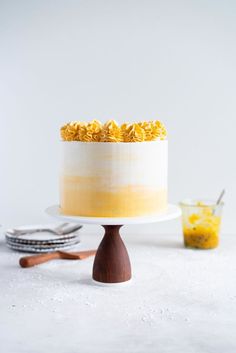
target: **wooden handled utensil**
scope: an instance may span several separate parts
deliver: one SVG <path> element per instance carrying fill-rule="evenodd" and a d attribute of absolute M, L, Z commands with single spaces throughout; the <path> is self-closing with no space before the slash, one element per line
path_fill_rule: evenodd
<path fill-rule="evenodd" d="M 62 259 L 77 260 L 81 260 L 94 255 L 96 254 L 96 250 L 87 250 L 89 251 L 72 252 L 58 251 L 50 253 L 36 255 L 28 256 L 20 258 L 19 262 L 20 266 L 25 268 L 30 267 L 47 262 L 48 261 L 55 259 Z"/>

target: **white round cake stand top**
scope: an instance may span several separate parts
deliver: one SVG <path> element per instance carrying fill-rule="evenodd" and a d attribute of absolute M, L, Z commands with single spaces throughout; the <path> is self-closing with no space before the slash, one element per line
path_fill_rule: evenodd
<path fill-rule="evenodd" d="M 126 218 L 118 217 L 94 217 L 74 216 L 64 215 L 61 213 L 59 205 L 55 205 L 51 206 L 46 209 L 46 213 L 51 216 L 62 220 L 84 224 L 108 225 L 121 225 L 138 224 L 142 224 L 160 222 L 166 221 L 177 218 L 181 216 L 181 209 L 177 206 L 172 204 L 168 204 L 167 210 L 165 212 L 154 215 L 149 216 L 131 217 L 124 217 Z"/>

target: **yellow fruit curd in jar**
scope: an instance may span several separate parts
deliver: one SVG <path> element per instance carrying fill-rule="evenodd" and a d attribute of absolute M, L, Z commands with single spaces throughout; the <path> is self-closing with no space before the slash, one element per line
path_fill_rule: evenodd
<path fill-rule="evenodd" d="M 219 243 L 219 235 L 220 229 L 221 217 L 214 214 L 214 209 L 208 207 L 203 204 L 199 202 L 197 205 L 200 208 L 197 208 L 197 213 L 193 213 L 183 218 L 183 224 L 184 242 L 186 247 L 196 248 L 201 249 L 212 249 L 217 247 Z"/>

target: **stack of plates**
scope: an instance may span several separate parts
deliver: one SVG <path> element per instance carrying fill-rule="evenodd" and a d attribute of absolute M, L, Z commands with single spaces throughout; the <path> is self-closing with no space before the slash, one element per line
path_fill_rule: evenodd
<path fill-rule="evenodd" d="M 19 234 L 14 233 L 13 229 L 6 230 L 5 236 L 8 247 L 14 250 L 26 252 L 43 253 L 51 252 L 66 249 L 72 247 L 80 242 L 80 238 L 79 234 L 77 230 L 71 233 L 64 235 L 55 235 L 49 232 L 39 232 L 28 234 L 23 234 L 17 235 Z M 41 229 L 42 225 L 35 226 L 24 226 L 16 228 L 23 231 L 33 227 Z"/>

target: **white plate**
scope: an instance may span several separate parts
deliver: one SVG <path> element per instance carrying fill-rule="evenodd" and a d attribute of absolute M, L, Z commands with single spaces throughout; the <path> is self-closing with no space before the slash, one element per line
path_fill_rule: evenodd
<path fill-rule="evenodd" d="M 46 248 L 50 247 L 50 248 L 63 246 L 67 244 L 73 243 L 81 238 L 78 235 L 70 239 L 65 239 L 67 240 L 59 242 L 55 243 L 34 243 L 28 242 L 24 243 L 15 241 L 6 237 L 6 242 L 13 245 L 18 246 L 25 246 L 39 248 Z"/>
<path fill-rule="evenodd" d="M 72 241 L 79 235 L 78 231 L 75 232 L 70 234 L 70 236 L 65 236 L 67 237 L 61 236 L 60 238 L 44 240 L 36 240 L 33 238 L 31 233 L 31 238 L 25 239 L 25 236 L 23 235 L 19 236 L 15 236 L 11 234 L 7 233 L 5 233 L 6 242 L 7 241 L 13 242 L 17 244 L 34 245 L 47 245 L 60 244 Z"/>
<path fill-rule="evenodd" d="M 55 235 L 49 232 L 44 231 L 40 232 L 36 232 L 29 234 L 15 235 L 17 234 L 12 233 L 13 229 L 12 229 L 8 229 L 5 234 L 7 238 L 20 243 L 22 240 L 22 243 L 33 243 L 38 244 L 51 243 L 55 243 L 63 241 L 73 238 L 75 235 L 79 230 L 77 230 L 72 233 L 67 234 L 63 235 Z M 25 230 L 36 228 L 40 229 L 41 228 L 54 228 L 57 226 L 54 224 L 48 224 L 44 225 L 40 224 L 41 225 L 31 225 L 21 226 L 14 228 L 14 229 Z"/>
<path fill-rule="evenodd" d="M 117 225 L 140 224 L 160 222 L 167 221 L 181 216 L 181 211 L 179 207 L 175 205 L 169 204 L 167 209 L 165 212 L 148 216 L 132 217 L 121 218 L 101 217 L 86 217 L 76 216 L 62 215 L 59 205 L 55 205 L 47 208 L 46 213 L 58 219 L 73 222 L 77 222 L 83 224 L 87 224 L 110 225 Z"/>
<path fill-rule="evenodd" d="M 64 244 L 65 245 L 62 245 L 54 247 L 45 247 L 41 248 L 33 246 L 29 246 L 13 244 L 8 242 L 6 243 L 8 247 L 14 250 L 25 252 L 40 253 L 44 253 L 53 252 L 58 250 L 62 250 L 71 248 L 77 244 L 80 243 L 80 239 L 78 238 L 76 241 Z"/>

